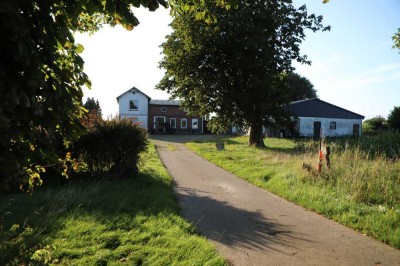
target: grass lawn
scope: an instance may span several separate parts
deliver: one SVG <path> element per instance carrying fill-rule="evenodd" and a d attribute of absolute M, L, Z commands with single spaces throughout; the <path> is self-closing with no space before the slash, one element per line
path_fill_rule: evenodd
<path fill-rule="evenodd" d="M 224 259 L 217 254 L 212 244 L 195 233 L 195 228 L 179 215 L 179 208 L 172 192 L 172 181 L 156 154 L 154 147 L 150 144 L 148 152 L 142 156 L 140 167 L 140 175 L 131 179 L 124 180 L 89 182 L 76 182 L 60 187 L 50 187 L 37 190 L 31 195 L 22 193 L 0 195 L 0 265 L 56 264 L 67 265 L 225 265 Z"/>
<path fill-rule="evenodd" d="M 331 158 L 332 166 L 329 172 L 326 168 L 322 175 L 312 174 L 301 168 L 303 162 L 316 166 L 318 159 L 317 154 L 318 148 L 312 152 L 300 152 L 297 145 L 293 140 L 269 138 L 265 140 L 266 148 L 260 149 L 247 146 L 248 135 L 241 137 L 229 137 L 223 140 L 225 144 L 225 150 L 218 152 L 215 146 L 216 141 L 186 143 L 188 147 L 203 157 L 245 180 L 271 192 L 359 231 L 372 236 L 395 247 L 400 248 L 400 161 L 377 157 L 370 159 L 362 152 L 355 149 L 334 149 Z"/>

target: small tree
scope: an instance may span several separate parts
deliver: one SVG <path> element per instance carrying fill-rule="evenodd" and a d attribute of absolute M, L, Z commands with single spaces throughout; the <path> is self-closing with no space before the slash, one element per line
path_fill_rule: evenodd
<path fill-rule="evenodd" d="M 385 118 L 379 115 L 375 117 L 364 121 L 363 124 L 363 129 L 366 131 L 377 131 L 387 129 L 387 122 Z"/>
<path fill-rule="evenodd" d="M 93 98 L 87 98 L 87 99 L 83 106 L 87 109 L 89 114 L 95 114 L 99 117 L 103 116 L 102 115 L 102 111 L 98 100 L 96 100 L 92 97 Z"/>
<path fill-rule="evenodd" d="M 389 128 L 394 129 L 400 129 L 400 107 L 394 107 L 394 109 L 389 113 L 387 121 Z"/>

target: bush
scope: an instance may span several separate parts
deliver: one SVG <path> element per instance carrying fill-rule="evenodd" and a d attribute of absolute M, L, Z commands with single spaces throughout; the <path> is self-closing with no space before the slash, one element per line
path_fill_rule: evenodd
<path fill-rule="evenodd" d="M 93 174 L 97 174 L 110 172 L 121 177 L 128 176 L 137 171 L 137 164 L 140 152 L 145 151 L 148 143 L 145 129 L 141 127 L 138 123 L 134 123 L 128 119 L 123 119 L 113 118 L 113 119 L 102 121 L 103 120 L 96 121 L 93 128 L 85 135 L 81 136 L 79 140 L 73 144 L 73 152 L 74 156 L 81 163 L 86 166 L 86 170 Z"/>
<path fill-rule="evenodd" d="M 363 123 L 363 132 L 372 132 L 386 130 L 387 128 L 387 122 L 385 118 L 381 116 L 376 116 L 376 117 L 369 119 L 365 120 Z"/>

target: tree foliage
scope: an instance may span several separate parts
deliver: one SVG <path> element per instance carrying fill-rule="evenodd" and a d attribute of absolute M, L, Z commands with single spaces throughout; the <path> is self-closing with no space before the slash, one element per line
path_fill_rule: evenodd
<path fill-rule="evenodd" d="M 393 129 L 400 130 L 400 106 L 398 107 L 394 107 L 394 109 L 390 112 L 388 116 L 387 123 L 389 127 L 389 128 Z"/>
<path fill-rule="evenodd" d="M 385 118 L 381 116 L 378 115 L 378 116 L 368 119 L 363 122 L 363 131 L 367 131 L 365 132 L 371 131 L 371 132 L 384 130 L 387 129 L 387 122 Z"/>
<path fill-rule="evenodd" d="M 90 86 L 90 81 L 83 71 L 83 61 L 79 54 L 84 48 L 74 42 L 73 31 L 96 31 L 105 23 L 112 25 L 120 24 L 130 30 L 139 23 L 132 11 L 132 7 L 144 6 L 151 10 L 157 9 L 160 4 L 166 6 L 165 0 L 97 1 L 78 0 L 74 1 L 55 0 L 43 1 L 21 0 L 17 1 L 0 1 L 0 28 L 3 36 L 0 40 L 1 55 L 0 66 L 0 92 L 2 96 L 0 102 L 0 185 L 14 179 L 21 183 L 29 181 L 31 185 L 40 180 L 40 174 L 48 167 L 57 163 L 59 159 L 56 155 L 56 144 L 60 139 L 66 144 L 81 134 L 83 129 L 79 122 L 83 113 L 82 104 L 82 85 Z"/>
<path fill-rule="evenodd" d="M 307 99 L 318 98 L 316 90 L 314 89 L 314 85 L 305 77 L 293 72 L 289 72 L 291 73 L 283 73 L 283 81 L 284 81 L 287 88 L 285 92 L 285 93 L 289 98 L 289 100 L 294 101 L 302 100 Z"/>
<path fill-rule="evenodd" d="M 173 32 L 162 45 L 164 57 L 159 66 L 167 71 L 157 87 L 183 99 L 183 106 L 192 114 L 206 115 L 213 112 L 217 115 L 212 122 L 219 128 L 226 128 L 233 125 L 251 128 L 249 143 L 252 145 L 263 146 L 263 141 L 261 133 L 265 117 L 282 115 L 281 106 L 293 100 L 290 96 L 285 81 L 284 72 L 292 72 L 292 59 L 301 63 L 310 64 L 306 56 L 300 54 L 299 44 L 305 39 L 305 30 L 309 29 L 315 32 L 324 28 L 322 24 L 322 16 L 309 15 L 305 5 L 297 9 L 288 1 L 268 1 L 252 0 L 242 1 L 232 8 L 216 6 L 214 1 L 202 0 L 199 5 L 194 4 L 195 13 L 190 9 L 182 9 L 174 15 L 172 24 Z M 209 20 L 203 20 L 199 13 L 205 15 Z"/>
<path fill-rule="evenodd" d="M 394 43 L 393 46 L 393 48 L 398 49 L 400 54 L 400 27 L 397 32 L 397 33 L 394 34 L 392 38 Z"/>
<path fill-rule="evenodd" d="M 89 96 L 83 106 L 84 106 L 85 110 L 86 108 L 88 112 L 90 114 L 97 114 L 95 115 L 101 118 L 102 114 L 102 113 L 99 101 L 94 99 L 94 97 L 90 98 Z"/>

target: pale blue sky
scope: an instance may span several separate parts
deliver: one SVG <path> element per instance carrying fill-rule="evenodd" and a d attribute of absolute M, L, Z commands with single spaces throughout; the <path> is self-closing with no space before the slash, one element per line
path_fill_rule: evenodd
<path fill-rule="evenodd" d="M 394 106 L 400 106 L 400 51 L 391 48 L 393 44 L 391 37 L 400 26 L 400 0 L 332 0 L 327 4 L 322 4 L 322 0 L 295 0 L 293 5 L 297 6 L 306 3 L 309 13 L 324 15 L 324 24 L 332 27 L 330 32 L 307 33 L 306 41 L 301 45 L 301 52 L 307 55 L 312 62 L 311 66 L 294 64 L 298 73 L 308 78 L 314 85 L 319 97 L 323 100 L 350 110 L 369 118 L 379 115 L 386 117 Z M 76 34 L 77 42 L 83 44 L 85 48 L 82 56 L 85 61 L 85 70 L 93 82 L 91 91 L 85 91 L 85 97 L 94 97 L 98 99 L 105 115 L 115 115 L 118 111 L 118 106 L 115 98 L 134 85 L 154 99 L 164 99 L 169 97 L 166 93 L 153 89 L 163 75 L 163 71 L 157 68 L 161 58 L 159 46 L 170 31 L 168 26 L 170 22 L 169 11 L 161 9 L 154 12 L 140 9 L 134 12 L 142 23 L 130 33 L 120 27 L 104 29 L 91 36 Z"/>

